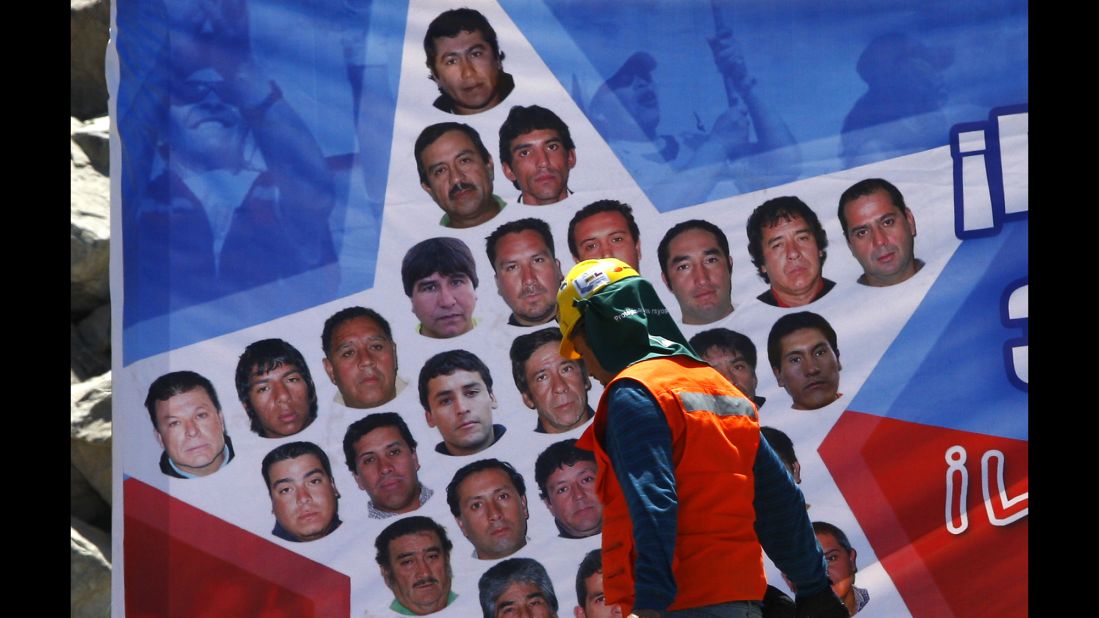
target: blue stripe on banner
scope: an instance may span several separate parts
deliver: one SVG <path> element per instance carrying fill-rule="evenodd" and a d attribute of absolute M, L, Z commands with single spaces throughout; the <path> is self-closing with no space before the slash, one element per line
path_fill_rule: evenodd
<path fill-rule="evenodd" d="M 663 212 L 946 145 L 952 124 L 986 116 L 993 106 L 1027 99 L 1027 4 L 1024 0 L 900 1 L 884 5 L 876 0 L 846 0 L 825 5 L 807 0 L 783 3 L 718 0 L 658 3 L 593 3 L 570 0 L 500 0 L 505 9 L 655 205 Z M 728 164 L 705 143 L 716 137 L 728 155 Z"/>
<path fill-rule="evenodd" d="M 1028 439 L 1028 393 L 1016 386 L 1015 369 L 1006 362 L 1002 346 L 1020 336 L 1020 328 L 1006 326 L 1000 312 L 1001 298 L 1028 274 L 1028 221 L 1008 221 L 999 235 L 963 242 L 903 330 L 899 334 L 853 400 L 850 409 L 923 424 L 1024 440 Z"/>

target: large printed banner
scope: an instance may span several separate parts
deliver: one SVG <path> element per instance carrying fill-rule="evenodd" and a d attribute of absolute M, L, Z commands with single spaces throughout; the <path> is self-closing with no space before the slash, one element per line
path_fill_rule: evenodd
<path fill-rule="evenodd" d="M 571 444 L 586 429 L 603 389 L 582 364 L 560 358 L 553 300 L 563 272 L 586 257 L 619 256 L 651 280 L 694 348 L 756 402 L 761 423 L 804 494 L 838 592 L 868 616 L 1025 616 L 1028 598 L 1028 181 L 1027 2 L 1020 0 L 782 2 L 680 1 L 473 0 L 460 6 L 425 0 L 120 0 L 114 3 L 109 61 L 112 124 L 112 293 L 114 304 L 115 487 L 113 611 L 116 615 L 473 616 L 524 605 L 550 615 L 603 616 L 601 577 L 588 556 L 601 545 L 602 509 L 594 495 L 595 463 Z M 795 593 L 767 558 L 768 582 L 791 597 Z M 521 567 L 535 587 L 509 586 L 509 570 Z"/>

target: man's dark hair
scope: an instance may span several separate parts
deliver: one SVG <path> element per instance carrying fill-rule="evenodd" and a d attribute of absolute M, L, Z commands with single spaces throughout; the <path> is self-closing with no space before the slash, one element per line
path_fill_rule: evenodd
<path fill-rule="evenodd" d="M 690 346 L 699 354 L 703 354 L 708 350 L 715 347 L 729 351 L 739 353 L 754 370 L 757 365 L 757 350 L 753 342 L 744 334 L 725 328 L 713 328 L 698 333 L 689 339 Z"/>
<path fill-rule="evenodd" d="M 392 541 L 404 536 L 417 533 L 428 532 L 435 533 L 440 540 L 449 568 L 449 558 L 453 545 L 447 535 L 444 527 L 428 517 L 420 515 L 414 515 L 402 518 L 387 526 L 377 537 L 375 541 L 376 552 L 376 560 L 380 567 L 391 572 L 390 559 L 390 545 Z"/>
<path fill-rule="evenodd" d="M 839 353 L 836 332 L 826 319 L 820 315 L 809 311 L 804 311 L 785 315 L 778 319 L 772 327 L 768 336 L 767 348 L 768 352 L 768 359 L 772 368 L 776 369 L 780 368 L 782 355 L 781 342 L 784 337 L 795 331 L 802 329 L 815 329 L 824 335 L 836 356 L 839 357 Z"/>
<path fill-rule="evenodd" d="M 581 221 L 595 214 L 612 211 L 620 213 L 626 221 L 628 229 L 636 243 L 640 241 L 640 231 L 632 214 L 632 208 L 627 204 L 614 200 L 607 199 L 591 203 L 577 211 L 569 222 L 567 239 L 570 252 L 574 258 L 578 258 L 579 254 L 574 234 L 576 225 Z"/>
<path fill-rule="evenodd" d="M 814 534 L 829 534 L 834 537 L 841 547 L 848 552 L 852 550 L 852 546 L 844 532 L 834 525 L 830 523 L 821 521 L 814 521 L 812 524 Z"/>
<path fill-rule="evenodd" d="M 378 428 L 391 426 L 397 428 L 402 438 L 406 443 L 411 451 L 415 452 L 417 444 L 404 420 L 396 412 L 382 412 L 368 415 L 348 426 L 343 441 L 343 449 L 347 465 L 352 474 L 356 473 L 356 459 L 355 444 L 363 436 Z"/>
<path fill-rule="evenodd" d="M 510 464 L 494 458 L 489 458 L 475 461 L 462 467 L 456 471 L 453 478 L 446 488 L 447 502 L 453 515 L 458 518 L 460 514 L 460 504 L 458 489 L 461 483 L 470 475 L 487 470 L 494 469 L 503 470 L 507 475 L 521 497 L 525 497 L 525 483 L 520 473 Z"/>
<path fill-rule="evenodd" d="M 145 403 L 155 430 L 158 429 L 156 414 L 156 403 L 166 401 L 174 396 L 188 392 L 197 387 L 203 388 L 206 392 L 216 409 L 220 412 L 221 408 L 215 389 L 209 380 L 196 372 L 184 370 L 168 373 L 159 377 L 150 385 Z"/>
<path fill-rule="evenodd" d="M 710 222 L 700 219 L 692 219 L 675 225 L 667 232 L 659 243 L 657 253 L 662 273 L 666 279 L 668 264 L 670 243 L 680 234 L 693 229 L 698 229 L 708 232 L 713 235 L 726 260 L 728 260 L 730 254 L 729 243 L 725 233 L 717 226 Z"/>
<path fill-rule="evenodd" d="M 486 239 L 486 249 L 490 264 L 496 273 L 495 259 L 497 252 L 497 244 L 502 237 L 508 234 L 530 230 L 540 235 L 552 258 L 556 259 L 553 237 L 549 225 L 543 220 L 536 218 L 524 218 L 505 223 L 496 228 Z"/>
<path fill-rule="evenodd" d="M 270 451 L 263 459 L 261 465 L 261 473 L 268 489 L 271 490 L 271 480 L 269 473 L 271 466 L 278 462 L 307 455 L 313 455 L 317 457 L 329 479 L 333 479 L 330 461 L 326 453 L 316 444 L 306 441 L 296 441 L 283 444 Z"/>
<path fill-rule="evenodd" d="M 601 549 L 597 548 L 587 553 L 584 557 L 578 568 L 575 585 L 576 589 L 578 604 L 579 608 L 584 608 L 588 593 L 586 580 L 593 575 L 602 571 L 602 562 Z"/>
<path fill-rule="evenodd" d="M 423 151 L 446 133 L 452 131 L 459 131 L 468 136 L 485 163 L 491 162 L 491 157 L 476 130 L 464 123 L 452 122 L 443 122 L 428 126 L 418 136 L 414 145 L 414 154 L 421 183 L 425 185 L 430 185 L 421 156 Z"/>
<path fill-rule="evenodd" d="M 401 269 L 402 284 L 407 297 L 412 298 L 413 288 L 416 282 L 437 273 L 444 277 L 460 274 L 466 275 L 476 290 L 479 283 L 474 260 L 469 248 L 464 242 L 456 238 L 446 237 L 437 237 L 424 240 L 411 247 L 403 258 Z"/>
<path fill-rule="evenodd" d="M 526 376 L 526 363 L 535 351 L 542 346 L 550 342 L 559 347 L 562 337 L 559 327 L 548 327 L 533 332 L 520 335 L 514 339 L 509 352 L 511 362 L 513 379 L 520 393 L 529 395 L 530 391 Z M 581 358 L 577 362 L 586 381 L 587 373 L 586 366 Z"/>
<path fill-rule="evenodd" d="M 428 382 L 439 375 L 450 375 L 457 371 L 461 370 L 478 373 L 485 384 L 490 394 L 492 393 L 492 379 L 490 371 L 483 361 L 472 353 L 465 350 L 457 349 L 439 353 L 433 356 L 426 361 L 419 374 L 418 386 L 420 401 L 425 411 L 430 410 L 429 403 Z"/>
<path fill-rule="evenodd" d="M 512 164 L 512 141 L 525 134 L 538 130 L 551 130 L 557 133 L 566 151 L 576 150 L 567 125 L 553 111 L 537 105 L 526 107 L 516 105 L 512 107 L 507 118 L 500 128 L 499 135 L 500 163 Z M 521 189 L 517 181 L 512 181 L 517 189 Z"/>
<path fill-rule="evenodd" d="M 480 578 L 478 583 L 480 603 L 484 618 L 495 618 L 498 598 L 514 583 L 528 583 L 538 587 L 556 616 L 558 609 L 558 603 L 551 579 L 543 566 L 532 558 L 509 558 L 490 567 Z"/>
<path fill-rule="evenodd" d="M 763 270 L 765 265 L 762 241 L 764 228 L 773 226 L 785 219 L 803 218 L 809 225 L 813 233 L 820 255 L 820 264 L 822 268 L 826 258 L 827 236 L 817 216 L 808 205 L 795 196 L 784 196 L 771 199 L 758 206 L 749 217 L 747 223 L 748 248 L 753 264 L 757 267 L 757 272 L 764 282 L 770 283 L 769 277 Z"/>
<path fill-rule="evenodd" d="M 783 462 L 790 466 L 798 462 L 792 441 L 787 434 L 775 428 L 767 426 L 760 426 L 761 433 L 768 443 Z"/>
<path fill-rule="evenodd" d="M 903 197 L 898 188 L 888 181 L 880 178 L 867 178 L 856 183 L 844 191 L 839 198 L 838 216 L 845 238 L 848 233 L 848 224 L 845 209 L 846 204 L 859 198 L 870 195 L 878 191 L 883 191 L 888 194 L 893 205 L 899 210 L 902 215 L 908 210 Z"/>
<path fill-rule="evenodd" d="M 318 403 L 315 385 L 305 359 L 295 347 L 281 339 L 271 338 L 258 341 L 247 346 L 239 358 L 236 369 L 235 382 L 238 396 L 250 420 L 250 429 L 257 434 L 265 438 L 263 427 L 251 401 L 250 395 L 252 378 L 262 376 L 284 365 L 294 366 L 306 382 L 309 400 L 309 417 L 310 421 L 317 417 Z"/>
<path fill-rule="evenodd" d="M 474 9 L 464 8 L 447 10 L 432 20 L 425 34 L 423 45 L 426 57 L 426 64 L 434 76 L 434 63 L 437 50 L 434 39 L 444 37 L 456 37 L 462 32 L 480 32 L 485 42 L 489 44 L 493 53 L 502 62 L 506 56 L 499 50 L 496 32 L 482 14 Z"/>
<path fill-rule="evenodd" d="M 393 340 L 391 327 L 387 321 L 377 312 L 372 309 L 356 306 L 352 306 L 341 310 L 329 317 L 324 324 L 321 336 L 322 349 L 326 357 L 330 356 L 333 334 L 338 327 L 351 320 L 362 317 L 372 320 L 381 328 L 386 337 L 392 342 Z"/>
<path fill-rule="evenodd" d="M 538 455 L 535 465 L 535 478 L 539 491 L 540 498 L 547 499 L 546 483 L 554 471 L 565 466 L 573 466 L 582 461 L 588 461 L 595 462 L 594 452 L 576 447 L 576 438 L 570 438 L 552 444 Z"/>

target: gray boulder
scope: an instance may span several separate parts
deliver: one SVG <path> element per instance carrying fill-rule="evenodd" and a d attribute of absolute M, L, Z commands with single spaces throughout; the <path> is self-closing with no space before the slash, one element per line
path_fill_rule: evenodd
<path fill-rule="evenodd" d="M 99 345 L 87 342 L 77 326 L 70 323 L 70 366 L 71 384 L 77 384 L 110 371 L 110 349 L 102 350 Z M 94 313 L 81 322 L 81 326 L 96 313 Z"/>
<path fill-rule="evenodd" d="M 109 148 L 110 120 L 108 116 L 103 116 L 89 121 L 71 130 L 71 139 L 78 144 L 94 169 L 104 176 L 109 176 L 109 167 L 110 163 Z"/>
<path fill-rule="evenodd" d="M 70 0 L 70 115 L 85 119 L 104 115 L 108 113 L 107 103 L 108 97 L 105 73 L 105 52 L 108 40 L 110 21 L 110 3 L 105 0 Z"/>
<path fill-rule="evenodd" d="M 70 280 L 70 310 L 75 314 L 85 313 L 109 301 L 109 279 L 108 275 L 110 223 L 109 180 L 90 165 L 78 166 L 75 156 L 70 165 Z"/>
<path fill-rule="evenodd" d="M 110 616 L 110 596 L 111 559 L 110 538 L 106 533 L 83 522 L 76 518 L 71 518 L 70 539 L 70 616 L 76 618 L 98 618 Z"/>
<path fill-rule="evenodd" d="M 109 372 L 85 382 L 70 386 L 71 410 L 70 422 L 71 430 L 70 459 L 72 464 L 101 498 L 109 504 L 111 500 L 111 447 L 112 443 L 111 376 Z"/>

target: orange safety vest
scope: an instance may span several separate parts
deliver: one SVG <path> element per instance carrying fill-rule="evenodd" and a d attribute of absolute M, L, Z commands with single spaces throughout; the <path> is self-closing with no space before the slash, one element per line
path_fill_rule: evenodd
<path fill-rule="evenodd" d="M 634 608 L 634 572 L 637 556 L 627 502 L 603 444 L 607 417 L 607 393 L 616 381 L 628 378 L 641 383 L 661 406 L 671 431 L 678 510 L 678 521 L 672 569 L 678 592 L 668 610 L 686 609 L 733 601 L 762 600 L 766 585 L 761 547 L 754 529 L 754 465 L 760 434 L 755 405 L 710 366 L 682 355 L 642 361 L 626 368 L 607 385 L 592 424 L 581 437 L 576 446 L 594 451 L 598 465 L 597 488 L 604 507 L 602 537 L 603 580 L 606 603 L 619 603 L 625 615 Z"/>

